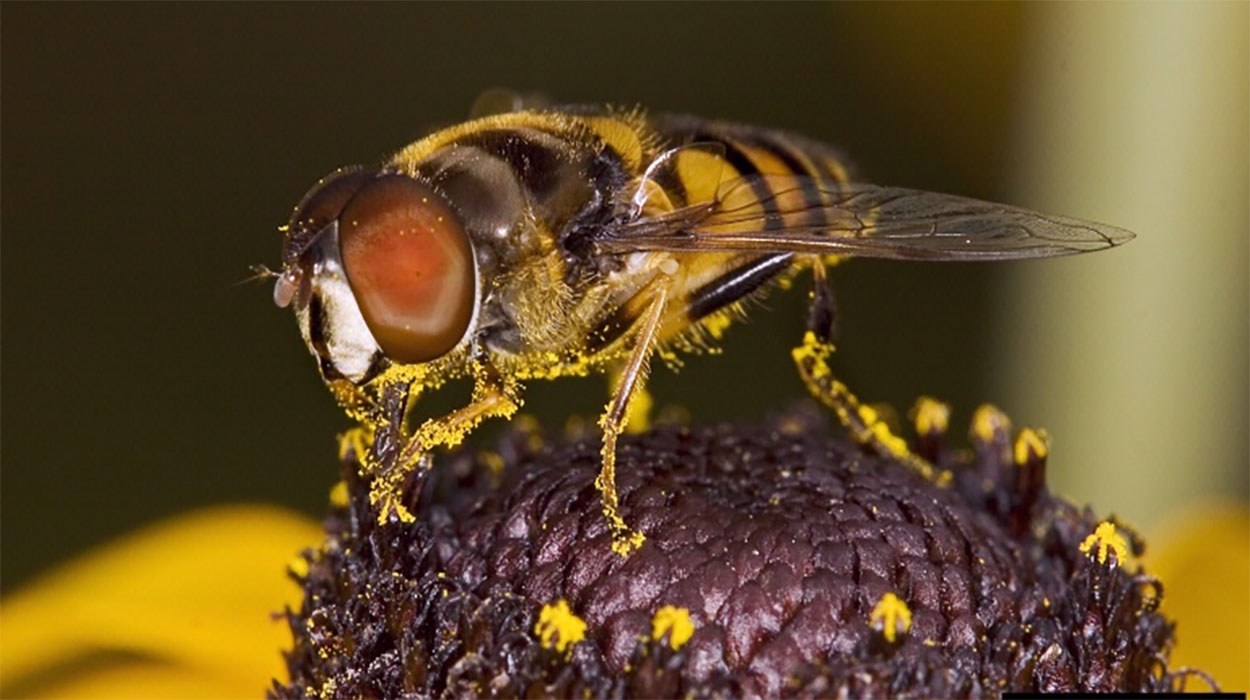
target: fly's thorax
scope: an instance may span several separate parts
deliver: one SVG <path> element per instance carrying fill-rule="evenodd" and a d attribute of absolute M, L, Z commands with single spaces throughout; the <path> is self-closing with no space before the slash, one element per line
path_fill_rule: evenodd
<path fill-rule="evenodd" d="M 558 247 L 568 248 L 566 237 L 579 230 L 591 229 L 609 220 L 616 211 L 621 190 L 630 177 L 619 157 L 566 120 L 533 122 L 522 115 L 507 115 L 513 119 L 493 118 L 476 123 L 480 128 L 454 128 L 450 136 L 435 135 L 439 142 L 416 160 L 408 160 L 415 145 L 397 155 L 390 166 L 414 175 L 444 194 L 450 205 L 458 211 L 476 245 L 481 246 L 480 258 L 495 261 L 505 270 L 532 260 L 535 253 Z"/>
<path fill-rule="evenodd" d="M 473 244 L 482 296 L 475 331 L 478 348 L 492 354 L 518 356 L 532 352 L 558 353 L 581 344 L 589 303 L 603 304 L 594 288 L 604 277 L 596 259 L 569 242 L 580 234 L 591 235 L 616 213 L 624 185 L 631 177 L 620 157 L 574 120 L 533 114 L 516 114 L 482 120 L 434 135 L 398 153 L 389 166 L 409 173 L 434 187 L 459 215 Z"/>

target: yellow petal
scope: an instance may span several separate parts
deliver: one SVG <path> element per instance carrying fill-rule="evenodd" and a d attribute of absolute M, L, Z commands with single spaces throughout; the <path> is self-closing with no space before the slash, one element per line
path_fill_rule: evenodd
<path fill-rule="evenodd" d="M 122 661 L 101 667 L 95 667 L 88 664 L 67 672 L 60 670 L 38 679 L 34 683 L 20 682 L 14 685 L 14 694 L 5 697 L 86 698 L 97 700 L 140 698 L 261 698 L 264 689 L 257 689 L 254 679 L 231 678 L 221 674 L 153 661 Z"/>
<path fill-rule="evenodd" d="M 276 507 L 237 505 L 205 509 L 164 521 L 105 545 L 37 579 L 0 602 L 0 695 L 79 697 L 259 697 L 273 677 L 286 677 L 280 651 L 291 646 L 286 621 L 272 617 L 286 605 L 298 605 L 299 591 L 286 575 L 286 564 L 299 549 L 315 545 L 323 537 L 319 525 L 306 517 Z"/>
<path fill-rule="evenodd" d="M 1250 684 L 1247 660 L 1250 656 L 1250 629 L 1246 626 L 1250 612 L 1250 549 L 1247 538 L 1250 527 L 1250 514 L 1244 505 L 1232 504 L 1225 505 L 1209 504 L 1169 519 L 1171 524 L 1159 529 L 1163 535 L 1150 542 L 1144 558 L 1146 570 L 1161 579 L 1164 589 L 1162 611 L 1177 622 L 1177 643 L 1171 658 L 1171 665 L 1196 667 L 1210 673 L 1225 690 L 1245 690 Z M 1187 687 L 1191 690 L 1205 690 L 1201 681 L 1193 680 Z"/>

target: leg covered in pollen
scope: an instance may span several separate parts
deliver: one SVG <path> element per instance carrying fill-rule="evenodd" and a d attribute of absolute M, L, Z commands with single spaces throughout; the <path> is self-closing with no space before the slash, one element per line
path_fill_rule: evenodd
<path fill-rule="evenodd" d="M 925 478 L 940 485 L 948 484 L 951 476 L 948 471 L 936 469 L 932 464 L 912 452 L 902 438 L 894 434 L 875 409 L 861 403 L 841 382 L 835 379 L 827 360 L 834 350 L 831 340 L 834 321 L 832 290 L 828 282 L 823 262 L 815 259 L 812 264 L 814 287 L 808 319 L 808 329 L 801 344 L 791 352 L 800 375 L 809 392 L 822 403 L 831 408 L 855 440 L 881 454 L 890 455 L 906 464 Z"/>
<path fill-rule="evenodd" d="M 352 428 L 338 435 L 339 444 L 338 457 L 341 462 L 351 456 L 363 464 L 368 457 L 369 450 L 373 442 L 374 429 L 366 423 Z"/>
<path fill-rule="evenodd" d="M 520 386 L 513 380 L 503 378 L 489 366 L 479 363 L 473 368 L 474 388 L 471 403 L 445 416 L 428 420 L 410 436 L 401 440 L 403 446 L 392 462 L 382 461 L 386 466 L 378 472 L 372 483 L 370 499 L 379 510 L 379 522 L 384 522 L 393 511 L 405 523 L 414 518 L 402 504 L 401 497 L 407 477 L 419 466 L 428 466 L 430 451 L 438 447 L 455 447 L 486 418 L 508 418 L 514 415 L 521 405 Z"/>
<path fill-rule="evenodd" d="M 637 403 L 638 397 L 646 394 L 644 387 L 649 368 L 649 358 L 655 347 L 660 322 L 668 297 L 668 288 L 662 287 L 655 295 L 639 323 L 633 348 L 619 375 L 613 396 L 599 422 L 603 432 L 602 465 L 595 484 L 601 495 L 603 511 L 611 530 L 613 551 L 623 556 L 638 548 L 645 540 L 643 533 L 631 530 L 621 517 L 615 477 L 617 437 L 625 430 L 631 416 L 631 405 Z"/>
<path fill-rule="evenodd" d="M 652 395 L 645 386 L 639 386 L 629 402 L 623 426 L 622 433 L 633 435 L 641 434 L 650 430 L 652 424 L 651 417 L 654 406 L 654 400 Z M 625 366 L 621 366 L 612 371 L 609 378 L 609 390 L 614 392 L 619 383 Z"/>

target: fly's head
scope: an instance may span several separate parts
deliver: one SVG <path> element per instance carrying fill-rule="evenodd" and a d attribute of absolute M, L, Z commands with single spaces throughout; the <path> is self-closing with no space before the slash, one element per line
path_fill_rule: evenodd
<path fill-rule="evenodd" d="M 306 344 L 318 360 L 326 382 L 345 379 L 360 386 L 394 363 L 408 365 L 435 362 L 469 346 L 481 297 L 473 245 L 459 215 L 438 191 L 410 175 L 384 170 L 351 167 L 338 170 L 317 182 L 297 205 L 283 233 L 282 268 L 274 288 L 274 302 L 280 307 L 293 306 Z"/>

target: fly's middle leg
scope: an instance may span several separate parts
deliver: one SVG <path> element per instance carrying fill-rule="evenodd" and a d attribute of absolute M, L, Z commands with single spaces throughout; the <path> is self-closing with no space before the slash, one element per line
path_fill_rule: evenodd
<path fill-rule="evenodd" d="M 856 441 L 882 454 L 889 455 L 906 464 L 925 478 L 941 485 L 949 482 L 950 473 L 937 468 L 912 452 L 903 439 L 894 434 L 874 409 L 861 403 L 844 384 L 834 378 L 828 359 L 834 350 L 833 329 L 835 324 L 834 299 L 824 263 L 818 259 L 812 259 L 812 269 L 814 286 L 807 321 L 808 328 L 801 344 L 791 352 L 802 380 L 811 394 L 822 403 L 831 408 Z"/>
<path fill-rule="evenodd" d="M 623 557 L 642 545 L 645 540 L 645 534 L 630 529 L 621 516 L 615 476 L 617 437 L 625 431 L 632 405 L 645 393 L 645 383 L 649 370 L 650 355 L 654 351 L 660 323 L 668 298 L 668 288 L 662 287 L 655 294 L 638 324 L 633 348 L 617 379 L 613 396 L 600 420 L 603 435 L 601 471 L 595 481 L 596 488 L 600 491 L 603 514 L 608 520 L 612 536 L 612 550 Z"/>
<path fill-rule="evenodd" d="M 651 417 L 654 404 L 654 397 L 644 385 L 638 387 L 631 398 L 622 425 L 622 433 L 635 435 L 644 433 L 651 429 Z M 613 392 L 620 383 L 625 366 L 621 366 L 610 369 L 608 377 L 608 390 Z"/>

